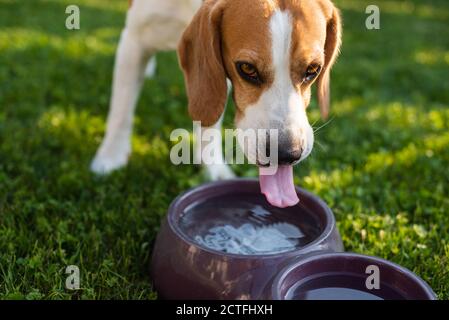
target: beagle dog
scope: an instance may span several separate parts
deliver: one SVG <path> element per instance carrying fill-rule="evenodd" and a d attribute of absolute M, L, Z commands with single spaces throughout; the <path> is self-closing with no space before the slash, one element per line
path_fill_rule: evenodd
<path fill-rule="evenodd" d="M 322 115 L 325 119 L 329 111 L 329 90 L 330 72 L 338 54 L 341 43 L 341 21 L 338 9 L 328 0 L 133 0 L 129 9 L 125 28 L 122 33 L 116 57 L 111 104 L 105 137 L 90 167 L 97 174 L 105 174 L 126 165 L 131 151 L 130 137 L 132 133 L 133 114 L 147 65 L 150 73 L 154 71 L 154 56 L 156 52 L 178 49 L 179 61 L 184 74 L 189 104 L 189 114 L 194 121 L 201 121 L 204 130 L 210 127 L 221 128 L 221 123 L 231 84 L 236 109 L 235 126 L 240 129 L 276 129 L 278 133 L 278 168 L 275 174 L 264 174 L 264 167 L 272 164 L 259 164 L 261 190 L 272 205 L 282 207 L 294 206 L 298 201 L 293 182 L 293 166 L 306 158 L 311 152 L 314 141 L 313 129 L 309 123 L 306 111 L 311 99 L 311 86 L 316 82 L 318 99 Z M 211 180 L 232 178 L 233 174 L 225 162 L 221 153 L 213 164 L 205 165 Z M 253 150 L 244 150 L 247 158 L 256 157 L 258 146 L 255 142 Z M 221 150 L 221 142 L 210 142 L 216 144 L 216 150 Z"/>

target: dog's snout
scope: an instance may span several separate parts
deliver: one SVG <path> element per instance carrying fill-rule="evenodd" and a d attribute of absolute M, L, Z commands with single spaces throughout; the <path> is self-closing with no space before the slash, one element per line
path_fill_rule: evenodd
<path fill-rule="evenodd" d="M 295 149 L 283 150 L 284 149 L 279 150 L 278 155 L 278 161 L 280 165 L 290 165 L 300 160 L 302 153 L 303 150 L 298 148 L 299 149 Z"/>

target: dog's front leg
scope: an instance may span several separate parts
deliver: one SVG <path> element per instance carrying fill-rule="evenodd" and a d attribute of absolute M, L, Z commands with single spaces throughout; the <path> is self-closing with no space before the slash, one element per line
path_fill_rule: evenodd
<path fill-rule="evenodd" d="M 144 77 L 146 63 L 148 62 L 150 55 L 144 48 L 136 32 L 125 29 L 122 33 L 116 57 L 114 72 L 113 87 L 110 110 L 108 116 L 106 133 L 103 141 L 91 165 L 91 170 L 98 174 L 107 174 L 126 165 L 131 151 L 131 138 L 133 123 L 133 118 L 136 104 Z"/>

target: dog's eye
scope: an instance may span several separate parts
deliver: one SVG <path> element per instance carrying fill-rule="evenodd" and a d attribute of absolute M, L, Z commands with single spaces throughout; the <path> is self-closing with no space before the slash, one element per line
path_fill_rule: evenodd
<path fill-rule="evenodd" d="M 313 80 L 317 77 L 321 70 L 321 66 L 317 64 L 314 64 L 309 66 L 305 74 L 304 79 L 305 82 L 309 82 Z"/>
<path fill-rule="evenodd" d="M 248 81 L 254 84 L 261 84 L 262 82 L 260 78 L 259 73 L 256 67 L 249 63 L 243 62 L 237 62 L 236 65 L 237 70 L 241 77 L 247 81 Z"/>

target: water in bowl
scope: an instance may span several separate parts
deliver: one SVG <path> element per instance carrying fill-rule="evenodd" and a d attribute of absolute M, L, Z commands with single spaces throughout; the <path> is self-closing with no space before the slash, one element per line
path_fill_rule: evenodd
<path fill-rule="evenodd" d="M 366 276 L 349 274 L 334 274 L 331 273 L 323 275 L 318 275 L 310 279 L 302 281 L 293 286 L 288 292 L 285 299 L 292 300 L 403 300 L 404 298 L 397 292 L 387 285 L 381 284 L 380 289 L 375 289 L 369 290 L 366 286 Z"/>
<path fill-rule="evenodd" d="M 219 196 L 202 202 L 195 203 L 187 208 L 181 216 L 179 222 L 179 226 L 184 234 L 193 239 L 200 245 L 216 251 L 233 254 L 254 255 L 282 253 L 298 249 L 315 240 L 323 231 L 322 222 L 301 204 L 294 207 L 283 209 L 275 208 L 269 205 L 261 195 L 247 194 L 238 196 L 234 195 Z"/>

